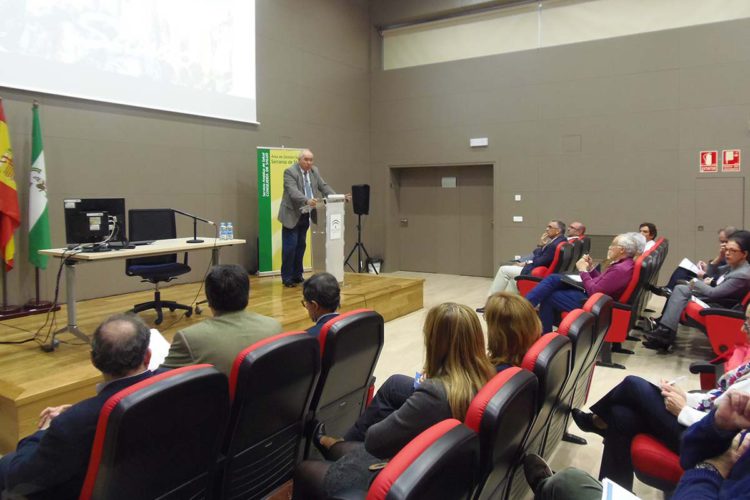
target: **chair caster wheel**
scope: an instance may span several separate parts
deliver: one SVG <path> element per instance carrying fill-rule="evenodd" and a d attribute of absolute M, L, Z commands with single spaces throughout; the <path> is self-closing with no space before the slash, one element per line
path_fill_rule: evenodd
<path fill-rule="evenodd" d="M 163 319 L 164 318 L 158 318 L 153 322 L 157 325 L 160 325 L 162 323 Z"/>
<path fill-rule="evenodd" d="M 172 312 L 176 311 L 175 310 L 175 308 L 173 307 L 169 307 L 169 311 Z"/>
<path fill-rule="evenodd" d="M 201 315 L 202 313 L 202 308 L 198 307 L 200 306 L 195 306 L 195 312 L 197 315 Z"/>
<path fill-rule="evenodd" d="M 189 318 L 190 317 L 191 317 L 193 313 L 192 309 L 190 309 L 186 311 L 185 316 Z"/>

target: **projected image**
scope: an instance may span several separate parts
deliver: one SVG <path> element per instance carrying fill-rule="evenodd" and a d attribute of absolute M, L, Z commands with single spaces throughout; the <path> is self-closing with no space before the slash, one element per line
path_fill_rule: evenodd
<path fill-rule="evenodd" d="M 182 89 L 177 96 L 199 98 L 225 96 L 252 100 L 254 122 L 255 80 L 254 28 L 254 2 L 246 0 L 215 0 L 211 2 L 188 0 L 8 0 L 0 3 L 3 13 L 0 19 L 0 61 L 22 61 L 26 70 L 22 72 L 38 78 L 46 67 L 48 81 L 18 87 L 47 91 L 51 80 L 60 79 L 60 71 L 75 72 L 79 77 L 74 89 L 66 88 L 67 81 L 76 79 L 63 77 L 57 93 L 101 99 L 102 85 L 122 91 L 126 86 L 135 87 L 149 94 L 162 90 L 169 95 L 164 100 L 175 100 L 175 87 Z M 5 77 L 15 72 L 5 66 L 0 84 L 14 86 L 14 82 L 5 82 Z M 128 103 L 130 98 L 116 95 L 110 101 Z M 92 76 L 98 84 L 92 95 L 88 89 Z M 174 103 L 153 108 L 173 109 Z M 134 104 L 146 106 L 138 98 Z"/>

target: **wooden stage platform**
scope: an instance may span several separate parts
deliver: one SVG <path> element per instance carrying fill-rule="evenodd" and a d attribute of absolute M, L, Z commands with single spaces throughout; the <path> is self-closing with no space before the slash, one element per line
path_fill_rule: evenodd
<path fill-rule="evenodd" d="M 44 327 L 33 341 L 20 344 L 0 344 L 0 454 L 13 450 L 19 439 L 35 431 L 39 413 L 46 407 L 79 401 L 95 394 L 95 385 L 101 381 L 99 373 L 90 363 L 89 348 L 75 337 L 68 333 L 58 336 L 61 343 L 55 352 L 45 353 L 39 347 L 46 339 L 48 328 Z M 364 274 L 346 273 L 343 289 L 341 312 L 364 307 L 376 310 L 388 321 L 423 308 L 423 280 Z M 301 287 L 284 288 L 278 277 L 251 277 L 250 310 L 279 319 L 286 331 L 311 327 L 311 322 L 300 302 L 302 296 Z M 153 290 L 144 291 L 78 302 L 78 326 L 89 335 L 107 315 L 129 310 L 134 304 L 152 299 Z M 0 342 L 30 340 L 45 322 L 45 315 L 37 315 L 0 322 Z M 165 311 L 164 321 L 158 328 L 170 342 L 175 332 L 210 316 L 210 310 L 205 305 L 203 313 L 187 319 L 180 310 L 173 313 Z M 199 283 L 176 285 L 162 289 L 164 298 L 187 304 L 206 298 Z M 66 307 L 57 312 L 53 330 L 65 325 L 67 320 Z M 140 314 L 152 327 L 156 315 L 152 310 Z"/>

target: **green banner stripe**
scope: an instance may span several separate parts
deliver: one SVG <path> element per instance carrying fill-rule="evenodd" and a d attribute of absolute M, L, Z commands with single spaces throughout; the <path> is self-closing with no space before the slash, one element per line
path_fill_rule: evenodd
<path fill-rule="evenodd" d="M 258 179 L 258 217 L 259 239 L 258 243 L 259 269 L 260 272 L 266 272 L 273 271 L 273 265 L 272 228 L 270 172 L 270 149 L 259 149 L 257 151 Z"/>

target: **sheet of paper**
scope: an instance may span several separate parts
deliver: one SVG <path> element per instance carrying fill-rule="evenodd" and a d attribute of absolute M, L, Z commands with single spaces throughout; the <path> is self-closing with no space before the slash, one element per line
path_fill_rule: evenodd
<path fill-rule="evenodd" d="M 170 344 L 157 329 L 152 328 L 151 331 L 149 347 L 152 353 L 150 362 L 148 368 L 151 370 L 158 368 L 164 361 L 170 349 Z"/>
<path fill-rule="evenodd" d="M 678 267 L 680 267 L 690 271 L 698 275 L 700 274 L 700 270 L 697 265 L 693 263 L 693 262 L 686 258 L 683 258 Z"/>
<path fill-rule="evenodd" d="M 627 490 L 605 477 L 602 482 L 602 500 L 640 500 L 640 497 L 635 496 Z"/>
<path fill-rule="evenodd" d="M 570 274 L 566 276 L 573 281 L 580 282 L 582 282 L 582 279 L 579 274 Z"/>
<path fill-rule="evenodd" d="M 692 295 L 691 300 L 699 305 L 703 308 L 707 308 L 710 307 L 709 305 L 700 299 Z"/>

